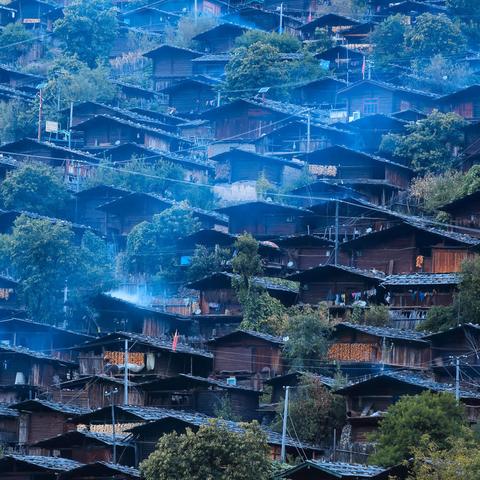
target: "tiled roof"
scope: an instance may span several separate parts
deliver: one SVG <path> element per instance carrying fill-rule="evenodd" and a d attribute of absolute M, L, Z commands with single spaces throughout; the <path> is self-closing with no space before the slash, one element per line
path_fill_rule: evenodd
<path fill-rule="evenodd" d="M 364 270 L 351 267 L 344 265 L 339 265 L 328 264 L 324 265 L 315 266 L 301 272 L 290 275 L 286 278 L 296 281 L 301 281 L 305 278 L 310 276 L 312 272 L 318 271 L 319 272 L 331 270 L 338 270 L 342 271 L 374 280 L 379 281 L 383 280 L 385 278 L 385 274 L 383 272 L 376 270 Z"/>
<path fill-rule="evenodd" d="M 264 340 L 268 342 L 280 345 L 283 345 L 285 342 L 283 338 L 278 336 L 275 336 L 264 333 L 251 330 L 237 329 L 235 331 L 209 341 L 208 344 L 214 344 L 224 340 L 226 338 L 240 334 L 242 334 Z"/>
<path fill-rule="evenodd" d="M 86 340 L 95 338 L 93 336 L 83 333 L 54 326 L 49 324 L 34 321 L 29 319 L 23 318 L 10 318 L 8 319 L 0 320 L 0 328 L 4 325 L 13 323 L 20 324 L 28 326 L 32 325 L 37 327 L 40 329 L 48 330 L 52 332 L 63 334 L 80 337 Z M 13 282 L 15 280 L 8 279 Z"/>
<path fill-rule="evenodd" d="M 288 205 L 281 203 L 268 201 L 256 200 L 248 201 L 236 203 L 236 204 L 217 209 L 217 211 L 229 215 L 229 213 L 238 209 L 246 206 L 250 206 L 254 209 L 255 207 L 262 206 L 270 208 L 275 208 L 286 211 L 286 212 L 297 213 L 311 214 L 312 212 L 305 208 Z"/>
<path fill-rule="evenodd" d="M 0 417 L 12 417 L 14 418 L 19 416 L 19 412 L 14 409 L 10 408 L 10 405 L 2 403 L 0 403 Z"/>
<path fill-rule="evenodd" d="M 311 468 L 319 470 L 338 478 L 343 478 L 345 477 L 358 479 L 361 478 L 373 478 L 380 474 L 388 472 L 391 468 L 387 468 L 371 465 L 352 464 L 339 462 L 329 462 L 318 460 L 308 460 L 303 463 L 295 467 L 292 467 L 279 475 L 283 478 L 287 478 L 292 474 L 297 471 L 306 469 L 310 470 Z"/>
<path fill-rule="evenodd" d="M 339 389 L 338 392 L 346 392 L 350 389 L 367 382 L 384 377 L 389 378 L 418 387 L 422 389 L 428 390 L 439 393 L 455 393 L 455 386 L 452 384 L 437 382 L 428 377 L 402 370 L 403 371 L 388 370 L 376 375 L 363 379 L 356 383 L 352 383 L 346 387 Z M 469 399 L 476 399 L 480 400 L 480 392 L 460 387 L 460 398 Z"/>
<path fill-rule="evenodd" d="M 67 404 L 56 402 L 40 399 L 30 399 L 32 400 L 27 400 L 13 404 L 10 408 L 20 411 L 36 411 L 43 408 L 49 410 L 53 411 L 67 414 L 72 415 L 82 415 L 91 412 L 91 409 L 70 404 Z"/>
<path fill-rule="evenodd" d="M 212 421 L 217 420 L 220 426 L 232 431 L 243 434 L 244 430 L 240 423 L 226 420 L 209 417 L 203 414 L 186 412 L 178 410 L 158 409 L 161 417 L 156 420 L 162 420 L 168 418 L 173 418 L 190 424 L 198 427 L 210 425 Z M 269 444 L 280 445 L 282 444 L 282 434 L 273 431 L 264 427 L 261 427 L 267 437 L 267 441 Z M 286 441 L 286 445 L 289 446 L 308 448 L 317 450 L 321 450 L 318 446 L 304 442 L 300 442 L 287 435 Z M 133 428 L 129 431 L 134 432 L 142 429 L 142 426 Z M 163 414 L 159 411 L 163 410 Z"/>
<path fill-rule="evenodd" d="M 116 445 L 125 447 L 132 445 L 125 440 L 129 437 L 129 434 L 121 433 L 116 433 L 115 438 L 115 442 L 112 434 L 100 432 L 96 432 L 87 430 L 73 430 L 48 438 L 46 438 L 34 443 L 32 446 L 42 448 L 42 447 L 49 448 L 49 445 L 56 444 L 58 445 L 58 441 L 66 445 L 72 444 L 70 442 L 75 442 L 82 438 L 94 440 L 94 441 L 108 445 L 112 445 L 116 442 Z"/>
<path fill-rule="evenodd" d="M 344 327 L 352 329 L 371 335 L 378 337 L 393 339 L 416 341 L 426 343 L 423 339 L 424 333 L 411 330 L 406 330 L 390 327 L 380 327 L 365 325 L 355 324 L 347 322 L 344 322 L 337 324 L 336 328 L 340 328 Z"/>
<path fill-rule="evenodd" d="M 89 464 L 81 466 L 73 470 L 76 474 L 85 471 L 92 472 L 97 470 L 100 472 L 108 471 L 110 472 L 114 472 L 137 478 L 141 478 L 141 474 L 139 470 L 135 468 L 103 461 L 98 461 Z"/>
<path fill-rule="evenodd" d="M 439 95 L 428 92 L 418 90 L 407 87 L 379 81 L 375 80 L 361 80 L 339 91 L 339 94 L 342 94 L 364 84 L 368 84 L 382 88 L 392 91 L 399 91 L 411 94 L 427 97 L 431 99 L 435 99 L 439 98 Z"/>
<path fill-rule="evenodd" d="M 124 339 L 129 339 L 136 342 L 138 344 L 140 344 L 161 350 L 173 351 L 172 346 L 172 340 L 168 339 L 149 336 L 137 333 L 125 332 L 114 332 L 116 333 L 111 333 L 92 341 L 77 347 L 77 349 L 84 350 L 100 345 L 107 344 Z M 213 358 L 212 354 L 206 351 L 191 347 L 191 346 L 180 343 L 178 343 L 175 352 L 178 353 L 188 354 L 206 358 Z"/>
<path fill-rule="evenodd" d="M 400 274 L 387 276 L 382 283 L 383 286 L 406 285 L 406 286 L 413 285 L 454 285 L 460 283 L 461 279 L 461 275 L 457 273 L 416 273 L 414 274 Z"/>
<path fill-rule="evenodd" d="M 0 343 L 0 352 L 9 352 L 21 355 L 48 362 L 52 362 L 64 365 L 65 366 L 76 366 L 75 362 L 68 361 L 60 359 L 55 357 L 31 350 L 27 348 L 18 346 L 8 346 Z"/>
<path fill-rule="evenodd" d="M 0 459 L 0 464 L 9 462 L 9 460 L 12 460 L 32 465 L 47 470 L 58 472 L 67 472 L 84 465 L 76 461 L 65 458 L 31 455 L 8 454 Z"/>

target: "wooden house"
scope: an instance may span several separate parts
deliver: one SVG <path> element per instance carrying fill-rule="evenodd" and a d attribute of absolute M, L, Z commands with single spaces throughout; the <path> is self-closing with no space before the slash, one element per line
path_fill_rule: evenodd
<path fill-rule="evenodd" d="M 303 105 L 320 107 L 326 109 L 335 109 L 342 108 L 344 105 L 343 101 L 339 98 L 338 92 L 346 87 L 346 82 L 332 77 L 324 77 L 322 78 L 310 81 L 294 88 L 292 94 L 294 103 Z"/>
<path fill-rule="evenodd" d="M 176 432 L 180 434 L 185 433 L 187 428 L 195 432 L 202 426 L 207 426 L 212 422 L 213 418 L 205 415 L 176 411 L 170 412 L 166 411 L 163 418 L 141 425 L 136 426 L 128 430 L 132 433 L 137 446 L 141 461 L 152 452 L 160 437 L 171 432 Z M 315 445 L 305 443 L 286 435 L 285 442 L 286 452 L 289 458 L 296 458 L 300 451 L 308 458 L 316 458 L 322 455 L 323 449 Z M 279 460 L 281 451 L 281 434 L 262 426 L 262 429 L 266 437 L 266 442 L 269 448 L 269 456 L 271 460 Z M 241 424 L 231 421 L 225 420 L 220 420 L 221 427 L 234 432 L 241 433 L 243 432 Z"/>
<path fill-rule="evenodd" d="M 113 200 L 97 208 L 105 212 L 107 229 L 105 233 L 109 236 L 126 236 L 134 226 L 144 221 L 151 221 L 154 215 L 160 213 L 173 206 L 175 202 L 152 193 L 147 193 L 135 192 Z M 192 208 L 192 212 L 201 224 L 202 228 L 215 228 L 222 229 L 227 225 L 226 217 L 215 212 L 210 212 L 199 209 Z"/>
<path fill-rule="evenodd" d="M 161 95 L 156 91 L 136 85 L 119 81 L 115 81 L 114 84 L 118 88 L 117 99 L 117 103 L 126 102 L 130 102 L 139 105 L 140 107 L 149 106 L 157 101 L 160 103 L 161 99 Z"/>
<path fill-rule="evenodd" d="M 7 103 L 14 101 L 23 103 L 27 106 L 30 106 L 34 103 L 35 97 L 33 93 L 30 93 L 30 88 L 24 87 L 20 90 L 9 86 L 0 84 L 0 100 Z"/>
<path fill-rule="evenodd" d="M 145 403 L 150 406 L 169 408 L 196 412 L 215 417 L 217 412 L 227 401 L 233 414 L 242 421 L 251 421 L 258 418 L 259 399 L 261 392 L 246 387 L 234 385 L 210 378 L 197 377 L 183 374 L 176 377 L 164 378 L 141 384 L 140 388 L 145 392 Z"/>
<path fill-rule="evenodd" d="M 180 15 L 185 15 L 185 13 L 193 13 L 196 8 L 198 14 L 201 14 L 205 16 L 217 17 L 224 13 L 226 13 L 229 9 L 228 5 L 225 4 L 223 0 L 197 0 L 196 2 L 193 0 L 164 0 L 157 6 L 164 11 L 174 13 Z"/>
<path fill-rule="evenodd" d="M 299 36 L 298 28 L 302 25 L 302 21 L 292 16 L 285 14 L 281 16 L 279 11 L 273 10 L 265 10 L 251 6 L 244 6 L 229 14 L 223 17 L 226 21 L 256 29 L 272 32 L 278 32 L 281 25 L 283 32 L 291 34 L 295 36 Z"/>
<path fill-rule="evenodd" d="M 352 117 L 352 119 L 374 114 L 382 114 L 389 115 L 395 112 L 414 108 L 424 112 L 429 112 L 434 108 L 437 96 L 433 94 L 374 80 L 361 80 L 341 90 L 338 94 L 346 100 L 348 117 Z"/>
<path fill-rule="evenodd" d="M 76 192 L 73 202 L 72 209 L 74 213 L 74 222 L 86 225 L 99 232 L 105 234 L 106 230 L 105 215 L 102 211 L 98 210 L 99 206 L 129 194 L 129 191 L 106 185 L 99 185 Z"/>
<path fill-rule="evenodd" d="M 119 459 L 121 464 L 131 466 L 135 464 L 135 460 L 134 445 L 127 440 L 127 434 L 117 433 L 114 438 L 111 433 L 106 433 L 94 432 L 86 430 L 73 430 L 68 432 L 45 438 L 39 441 L 33 443 L 29 446 L 29 450 L 32 454 L 34 450 L 46 455 L 53 456 L 54 454 L 61 458 L 67 458 L 78 462 L 87 464 L 100 461 L 109 463 L 113 461 L 113 449 L 116 448 L 116 454 Z"/>
<path fill-rule="evenodd" d="M 234 149 L 215 155 L 209 159 L 215 162 L 215 181 L 218 183 L 225 183 L 232 184 L 236 182 L 256 182 L 261 178 L 265 178 L 270 184 L 281 186 L 287 181 L 292 181 L 295 177 L 299 177 L 303 166 L 300 162 L 293 162 L 280 157 L 262 155 L 251 151 L 235 148 Z"/>
<path fill-rule="evenodd" d="M 430 334 L 426 334 L 424 338 L 431 342 L 432 358 L 432 370 L 434 371 L 436 378 L 443 382 L 451 382 L 452 376 L 455 377 L 455 357 L 460 357 L 460 366 L 461 372 L 470 378 L 478 378 L 480 362 L 475 347 L 478 343 L 480 339 L 480 325 L 472 323 L 464 323 L 440 332 Z"/>
<path fill-rule="evenodd" d="M 455 273 L 413 273 L 415 274 L 393 275 L 387 276 L 382 284 L 387 293 L 390 316 L 396 327 L 404 328 L 415 328 L 421 321 L 425 319 L 430 308 L 434 306 L 447 306 L 451 305 L 460 282 L 460 275 Z"/>
<path fill-rule="evenodd" d="M 57 327 L 49 324 L 36 322 L 28 319 L 20 318 L 9 318 L 11 319 L 0 320 L 0 343 L 14 347 L 24 347 L 34 351 L 42 352 L 58 358 L 62 360 L 73 361 L 75 360 L 70 347 L 91 339 L 91 336 L 78 332 Z"/>
<path fill-rule="evenodd" d="M 155 4 L 154 6 L 148 5 L 144 5 L 121 13 L 121 19 L 124 24 L 131 28 L 144 30 L 151 32 L 164 33 L 167 28 L 176 25 L 181 17 L 177 14 L 163 10 L 162 11 L 161 4 Z"/>
<path fill-rule="evenodd" d="M 188 334 L 190 326 L 188 317 L 164 305 L 154 306 L 153 297 L 149 299 L 151 304 L 141 302 L 133 295 L 129 295 L 127 289 L 120 289 L 110 294 L 106 293 L 100 294 L 91 301 L 98 315 L 95 325 L 91 327 L 92 332 L 99 333 L 108 333 L 116 331 L 128 331 L 145 335 L 158 336 L 173 335 L 176 330 L 183 335 Z"/>
<path fill-rule="evenodd" d="M 406 17 L 406 21 L 409 24 L 414 24 L 418 16 L 427 13 L 434 15 L 447 14 L 447 9 L 440 2 L 438 5 L 434 3 L 426 3 L 415 0 L 404 0 L 396 3 L 391 3 L 382 11 L 383 15 L 388 16 L 396 15 L 398 14 Z"/>
<path fill-rule="evenodd" d="M 5 26 L 11 23 L 15 22 L 15 21 L 17 17 L 17 10 L 6 5 L 1 5 L 0 8 L 0 26 Z"/>
<path fill-rule="evenodd" d="M 140 334 L 123 332 L 116 332 L 76 347 L 79 352 L 79 370 L 81 375 L 92 375 L 103 374 L 107 372 L 120 372 L 124 367 L 124 356 L 125 342 L 129 349 L 128 363 L 129 373 L 135 374 L 135 378 L 148 378 L 173 376 L 182 373 L 187 373 L 203 376 L 209 374 L 212 363 L 212 354 L 205 351 L 194 348 L 182 343 L 174 345 L 171 338 L 149 336 Z"/>
<path fill-rule="evenodd" d="M 452 224 L 460 226 L 475 229 L 480 227 L 480 190 L 452 201 L 440 207 L 441 210 L 449 214 L 449 219 Z M 476 236 L 475 232 L 471 233 Z"/>
<path fill-rule="evenodd" d="M 76 364 L 72 362 L 58 359 L 42 353 L 33 351 L 23 347 L 0 344 L 0 402 L 5 403 L 11 403 L 25 399 L 34 397 L 38 392 L 47 392 L 55 388 L 61 381 L 71 377 L 77 368 Z"/>
<path fill-rule="evenodd" d="M 401 111 L 397 112 L 394 112 L 391 116 L 391 117 L 408 122 L 415 122 L 419 120 L 425 119 L 427 116 L 426 114 L 418 110 L 414 109 L 409 109 Z"/>
<path fill-rule="evenodd" d="M 138 469 L 115 463 L 101 461 L 97 461 L 71 469 L 68 473 L 63 474 L 64 477 L 72 480 L 110 480 L 113 478 L 116 480 L 137 480 L 141 478 L 141 474 Z"/>
<path fill-rule="evenodd" d="M 335 145 L 324 149 L 297 155 L 297 157 L 305 161 L 311 174 L 322 180 L 343 185 L 350 186 L 366 196 L 371 203 L 382 205 L 391 203 L 400 190 L 408 190 L 413 174 L 412 169 L 402 164 L 370 154 L 342 146 Z"/>
<path fill-rule="evenodd" d="M 347 81 L 347 83 L 360 80 L 362 75 L 361 71 L 365 56 L 364 53 L 349 48 L 341 45 L 338 45 L 316 54 L 315 58 L 328 63 L 328 68 L 335 73 L 336 76 Z M 341 101 L 345 102 L 345 96 L 339 96 L 340 100 Z"/>
<path fill-rule="evenodd" d="M 73 460 L 64 458 L 44 456 L 13 454 L 7 454 L 0 459 L 0 470 L 4 479 L 13 480 L 29 480 L 36 477 L 45 480 L 57 480 L 61 476 L 72 470 L 83 465 Z"/>
<path fill-rule="evenodd" d="M 407 468 L 403 466 L 387 467 L 381 467 L 373 465 L 367 465 L 351 463 L 335 462 L 316 460 L 306 460 L 298 465 L 290 468 L 280 474 L 277 478 L 287 478 L 290 480 L 357 480 L 361 479 L 382 480 L 388 480 L 394 478 L 399 480 L 407 478 Z"/>
<path fill-rule="evenodd" d="M 262 238 L 280 235 L 290 235 L 303 232 L 304 218 L 311 214 L 309 210 L 273 202 L 265 201 L 254 201 L 239 204 L 217 209 L 217 211 L 228 216 L 229 220 L 229 232 L 235 234 L 249 233 L 256 237 Z"/>
<path fill-rule="evenodd" d="M 235 47 L 235 40 L 242 35 L 248 30 L 247 28 L 237 24 L 226 22 L 228 23 L 221 23 L 195 36 L 192 40 L 196 42 L 198 46 L 198 50 L 201 52 L 217 54 L 215 53 L 226 53 Z"/>
<path fill-rule="evenodd" d="M 444 112 L 454 112 L 467 120 L 480 120 L 480 85 L 472 85 L 438 98 L 436 103 L 440 110 Z"/>
<path fill-rule="evenodd" d="M 74 126 L 73 130 L 82 132 L 83 138 L 84 148 L 91 150 L 132 142 L 162 151 L 173 152 L 191 147 L 192 143 L 188 140 L 166 131 L 130 120 L 101 114 Z"/>
<path fill-rule="evenodd" d="M 207 315 L 211 314 L 220 315 L 240 315 L 242 311 L 241 305 L 235 293 L 232 282 L 239 279 L 239 275 L 226 272 L 218 272 L 186 285 L 187 288 L 199 291 L 199 308 L 202 315 Z M 269 294 L 280 301 L 286 306 L 292 306 L 295 302 L 298 295 L 298 286 L 293 282 L 278 282 L 271 278 L 267 277 L 253 277 L 253 282 L 256 286 L 265 288 Z"/>
<path fill-rule="evenodd" d="M 367 197 L 352 188 L 337 184 L 335 184 L 322 180 L 318 180 L 304 186 L 296 188 L 290 191 L 293 196 L 291 199 L 292 204 L 307 208 L 317 204 L 319 200 L 323 201 L 331 199 L 346 200 L 360 200 L 367 203 Z"/>
<path fill-rule="evenodd" d="M 159 91 L 168 96 L 168 104 L 177 114 L 194 117 L 210 109 L 217 104 L 217 93 L 216 88 L 221 83 L 214 78 L 203 75 L 198 75 L 181 80 Z"/>
<path fill-rule="evenodd" d="M 148 118 L 154 119 L 159 121 L 165 125 L 169 125 L 174 126 L 185 122 L 186 119 L 170 114 L 172 113 L 158 111 L 140 107 L 134 107 L 129 110 L 133 112 Z"/>
<path fill-rule="evenodd" d="M 126 163 L 134 159 L 137 159 L 147 163 L 155 164 L 159 162 L 164 162 L 176 165 L 181 168 L 184 175 L 184 179 L 187 181 L 206 183 L 209 178 L 213 176 L 214 168 L 213 164 L 198 158 L 194 155 L 183 156 L 177 153 L 161 151 L 131 142 L 112 147 L 98 153 L 97 157 L 102 158 L 117 165 Z"/>
<path fill-rule="evenodd" d="M 412 219 L 400 217 L 398 224 L 385 229 L 371 232 L 346 242 L 339 247 L 348 255 L 350 265 L 359 268 L 374 268 L 389 274 L 434 273 L 452 273 L 461 271 L 462 262 L 473 255 L 473 249 L 479 244 L 479 240 L 470 236 L 434 227 L 418 219 Z"/>
<path fill-rule="evenodd" d="M 328 360 L 336 362 L 378 364 L 419 369 L 427 368 L 431 358 L 430 343 L 422 338 L 424 334 L 419 332 L 388 327 L 376 327 L 345 322 L 336 325 L 328 352 Z"/>
<path fill-rule="evenodd" d="M 361 24 L 351 26 L 351 27 L 340 32 L 338 34 L 346 43 L 349 47 L 355 50 L 364 52 L 368 54 L 372 48 L 371 40 L 371 36 L 377 24 L 373 22 L 369 21 Z"/>
<path fill-rule="evenodd" d="M 225 74 L 225 69 L 232 56 L 228 53 L 218 53 L 214 54 L 206 54 L 196 58 L 192 60 L 193 70 L 193 75 L 199 75 L 206 76 L 217 79 L 221 79 Z"/>
<path fill-rule="evenodd" d="M 12 67 L 4 65 L 0 65 L 0 84 L 6 85 L 11 87 L 15 89 L 24 89 L 34 94 L 37 90 L 36 86 L 46 80 L 41 76 L 23 72 Z"/>
<path fill-rule="evenodd" d="M 2 403 L 0 406 L 0 443 L 8 447 L 13 446 L 18 443 L 19 439 L 19 415 L 18 411 L 9 407 L 9 405 Z"/>
<path fill-rule="evenodd" d="M 282 338 L 247 330 L 238 330 L 224 336 L 212 340 L 207 343 L 214 356 L 213 371 L 216 378 L 223 379 L 235 377 L 235 381 L 238 385 L 249 386 L 260 390 L 264 381 L 284 373 L 285 367 L 282 357 L 284 342 Z"/>
<path fill-rule="evenodd" d="M 304 271 L 290 275 L 286 278 L 300 282 L 299 298 L 301 303 L 315 305 L 326 302 L 333 314 L 338 313 L 341 317 L 346 310 L 355 306 L 364 306 L 381 302 L 383 298 L 383 291 L 379 286 L 383 278 L 382 272 L 375 271 L 361 270 L 341 265 L 327 264 L 313 267 Z"/>
<path fill-rule="evenodd" d="M 255 140 L 277 128 L 298 119 L 306 118 L 305 113 L 303 108 L 298 106 L 270 100 L 263 100 L 239 99 L 227 104 L 214 108 L 203 113 L 202 117 L 212 122 L 215 140 L 229 139 L 234 138 L 237 140 Z"/>
<path fill-rule="evenodd" d="M 344 31 L 349 29 L 354 26 L 360 25 L 360 22 L 351 18 L 333 13 L 328 13 L 312 20 L 299 27 L 299 30 L 305 40 L 315 40 L 317 29 L 326 30 L 330 36 L 339 35 Z"/>
<path fill-rule="evenodd" d="M 90 177 L 93 169 L 98 163 L 98 159 L 86 153 L 66 148 L 52 143 L 29 138 L 24 138 L 17 141 L 5 144 L 0 147 L 0 153 L 5 154 L 21 163 L 34 162 L 44 163 L 49 166 L 61 168 L 63 172 L 65 181 L 77 185 Z"/>
<path fill-rule="evenodd" d="M 329 126 L 323 124 L 311 123 L 309 128 L 308 121 L 293 121 L 261 136 L 255 142 L 255 146 L 257 153 L 289 158 L 301 153 L 306 153 L 336 145 L 340 145 L 353 146 L 357 140 L 354 134 L 348 131 Z"/>
<path fill-rule="evenodd" d="M 429 377 L 407 370 L 400 371 L 388 370 L 346 386 L 335 392 L 345 397 L 347 406 L 347 421 L 352 426 L 351 442 L 359 444 L 368 443 L 368 435 L 376 431 L 380 422 L 389 406 L 397 402 L 404 395 L 417 395 L 425 391 L 429 391 L 437 393 L 449 393 L 454 395 L 455 389 L 453 384 L 436 382 Z M 467 414 L 470 421 L 476 420 L 480 400 L 480 395 L 474 391 L 461 385 L 459 393 L 461 402 L 465 405 Z"/>
<path fill-rule="evenodd" d="M 397 117 L 380 114 L 371 114 L 373 115 L 364 116 L 345 124 L 345 128 L 353 135 L 357 137 L 357 149 L 366 152 L 373 153 L 378 152 L 383 136 L 390 133 L 397 134 L 406 134 L 406 121 Z"/>
<path fill-rule="evenodd" d="M 301 234 L 297 235 L 289 235 L 280 237 L 274 242 L 286 251 L 287 264 L 291 269 L 303 271 L 313 267 L 327 263 L 330 259 L 334 248 L 334 242 L 326 238 L 317 235 L 309 234 Z"/>
<path fill-rule="evenodd" d="M 71 418 L 75 416 L 88 413 L 89 409 L 68 404 L 64 404 L 40 399 L 24 400 L 10 407 L 20 414 L 19 425 L 19 444 L 24 445 L 30 445 L 47 438 L 75 430 L 77 428 Z"/>
<path fill-rule="evenodd" d="M 169 45 L 162 45 L 144 54 L 145 57 L 152 59 L 153 65 L 153 81 L 155 90 L 159 91 L 179 81 L 192 76 L 193 72 L 193 68 L 192 59 L 202 56 L 202 53 L 193 50 Z"/>
<path fill-rule="evenodd" d="M 112 401 L 115 405 L 124 403 L 124 389 L 125 383 L 123 378 L 117 378 L 108 374 L 95 374 L 80 377 L 72 380 L 68 380 L 60 384 L 58 389 L 53 393 L 52 398 L 57 402 L 92 410 L 105 407 L 110 406 Z M 138 383 L 128 381 L 127 387 L 128 391 L 128 405 L 144 405 L 144 395 L 142 390 L 138 387 Z M 109 392 L 109 396 L 105 396 L 105 392 Z"/>
<path fill-rule="evenodd" d="M 47 24 L 45 20 L 45 17 L 50 11 L 55 9 L 58 5 L 41 0 L 14 0 L 8 4 L 8 7 L 17 11 L 16 21 L 21 22 L 28 30 L 42 30 L 47 28 Z"/>

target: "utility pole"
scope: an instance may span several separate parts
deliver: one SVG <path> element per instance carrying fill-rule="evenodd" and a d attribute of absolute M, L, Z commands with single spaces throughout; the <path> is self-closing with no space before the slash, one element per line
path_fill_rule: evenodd
<path fill-rule="evenodd" d="M 104 393 L 105 398 L 106 397 L 110 397 L 111 409 L 112 432 L 113 459 L 113 463 L 116 464 L 117 462 L 117 448 L 116 437 L 115 420 L 114 399 L 114 395 L 119 392 L 117 388 L 114 389 Z"/>
<path fill-rule="evenodd" d="M 283 32 L 283 1 L 280 5 L 280 10 L 279 29 L 279 33 L 282 34 Z"/>
<path fill-rule="evenodd" d="M 198 19 L 198 0 L 195 0 L 194 3 L 194 21 L 195 25 L 197 25 Z"/>
<path fill-rule="evenodd" d="M 311 135 L 311 113 L 312 112 L 308 111 L 307 116 L 307 153 L 310 153 Z"/>
<path fill-rule="evenodd" d="M 339 203 L 337 199 L 335 206 L 335 240 L 334 261 L 335 267 L 338 263 L 339 238 Z"/>
<path fill-rule="evenodd" d="M 460 397 L 460 357 L 456 355 L 455 360 L 455 366 L 456 370 L 455 375 L 455 396 L 457 404 L 459 403 Z"/>
<path fill-rule="evenodd" d="M 43 99 L 43 95 L 42 88 L 40 88 L 39 91 L 39 103 L 38 122 L 38 136 L 37 134 L 38 141 L 41 141 L 42 131 L 42 119 Z"/>
<path fill-rule="evenodd" d="M 128 405 L 129 401 L 128 380 L 128 341 L 129 340 L 125 339 L 124 356 L 124 405 Z"/>
<path fill-rule="evenodd" d="M 282 434 L 281 453 L 281 462 L 286 462 L 286 444 L 287 422 L 288 415 L 289 399 L 289 391 L 290 387 L 286 385 L 285 390 L 284 408 L 283 417 Z"/>
<path fill-rule="evenodd" d="M 71 102 L 70 105 L 69 125 L 69 136 L 68 134 L 69 150 L 71 147 L 71 135 L 73 120 L 73 102 Z"/>

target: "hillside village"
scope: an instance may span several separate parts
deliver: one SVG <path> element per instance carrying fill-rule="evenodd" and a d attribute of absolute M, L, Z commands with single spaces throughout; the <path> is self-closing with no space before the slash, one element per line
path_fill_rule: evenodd
<path fill-rule="evenodd" d="M 477 0 L 14 0 L 0 3 L 0 478 L 14 480 L 173 480 L 178 479 L 285 480 L 444 480 L 480 478 L 479 432 L 480 390 L 480 7 Z"/>

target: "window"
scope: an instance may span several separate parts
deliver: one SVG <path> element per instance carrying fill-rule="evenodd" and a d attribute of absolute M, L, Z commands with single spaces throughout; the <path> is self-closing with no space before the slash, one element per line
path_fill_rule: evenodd
<path fill-rule="evenodd" d="M 372 98 L 368 99 L 364 99 L 363 109 L 363 113 L 366 114 L 374 114 L 378 113 L 378 98 Z"/>

